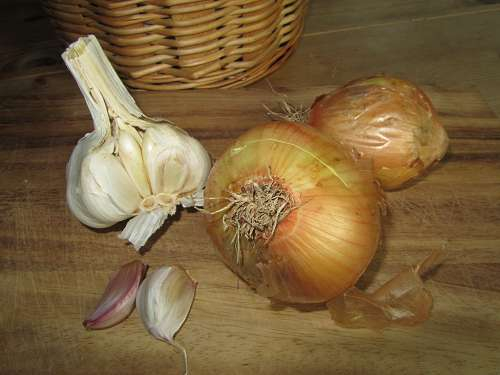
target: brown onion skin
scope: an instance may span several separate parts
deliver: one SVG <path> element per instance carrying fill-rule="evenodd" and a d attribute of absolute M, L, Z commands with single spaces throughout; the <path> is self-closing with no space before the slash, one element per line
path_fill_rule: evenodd
<path fill-rule="evenodd" d="M 361 158 L 373 162 L 374 172 L 384 190 L 398 189 L 411 180 L 425 173 L 431 165 L 440 160 L 446 152 L 449 143 L 447 135 L 430 100 L 420 88 L 405 80 L 382 76 L 376 76 L 352 81 L 331 93 L 318 97 L 311 108 L 309 124 L 336 140 Z"/>
<path fill-rule="evenodd" d="M 270 167 L 272 176 L 294 197 L 298 207 L 280 222 L 274 235 L 268 243 L 262 240 L 254 242 L 241 238 L 243 262 L 237 265 L 235 248 L 232 240 L 235 232 L 232 228 L 225 231 L 222 222 L 223 212 L 206 215 L 208 232 L 225 264 L 260 294 L 275 300 L 292 303 L 320 303 L 330 300 L 355 284 L 370 262 L 377 248 L 380 235 L 379 200 L 381 196 L 370 167 L 356 162 L 340 146 L 307 125 L 281 122 L 275 122 L 253 128 L 238 138 L 216 162 L 209 176 L 205 192 L 205 210 L 215 212 L 227 205 L 228 191 L 239 192 L 242 186 L 249 181 L 261 181 L 267 178 Z"/>

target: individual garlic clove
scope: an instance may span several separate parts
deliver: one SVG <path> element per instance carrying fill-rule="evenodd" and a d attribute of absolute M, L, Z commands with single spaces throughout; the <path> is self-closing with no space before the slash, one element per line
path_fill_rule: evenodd
<path fill-rule="evenodd" d="M 184 269 L 176 266 L 163 266 L 147 277 L 141 285 L 137 294 L 136 303 L 139 315 L 145 327 L 155 338 L 172 343 L 176 332 L 181 328 L 189 313 L 193 302 L 197 284 L 187 273 Z"/>
<path fill-rule="evenodd" d="M 190 172 L 190 178 L 186 183 L 184 192 L 192 192 L 196 194 L 203 190 L 212 166 L 212 161 L 208 153 L 198 140 L 192 137 L 188 137 L 187 142 L 187 147 L 188 155 L 187 160 L 189 160 Z"/>
<path fill-rule="evenodd" d="M 140 261 L 136 260 L 122 266 L 118 272 L 111 278 L 96 309 L 83 323 L 85 328 L 94 330 L 107 328 L 117 324 L 125 319 L 132 311 L 135 303 L 137 291 L 148 267 Z"/>
<path fill-rule="evenodd" d="M 134 183 L 141 196 L 144 198 L 151 195 L 151 191 L 147 175 L 144 167 L 144 163 L 142 157 L 141 143 L 139 143 L 140 138 L 137 134 L 136 130 L 130 127 L 124 127 L 120 129 L 118 141 L 118 151 L 120 159 L 127 172 Z"/>
<path fill-rule="evenodd" d="M 122 165 L 118 157 L 112 154 L 113 144 L 109 139 L 101 148 L 90 153 L 84 158 L 81 168 L 81 181 L 82 200 L 85 205 L 93 214 L 97 218 L 104 224 L 100 227 L 110 226 L 120 221 L 128 218 L 132 216 L 137 212 L 141 198 L 134 184 Z"/>
<path fill-rule="evenodd" d="M 158 126 L 153 126 L 146 129 L 143 139 L 143 160 L 150 180 L 153 193 L 156 194 L 167 192 L 171 193 L 174 189 L 168 188 L 165 180 L 164 175 L 169 173 L 168 164 L 173 161 L 173 165 L 177 169 L 174 174 L 185 177 L 188 173 L 187 166 L 184 166 L 184 170 L 180 169 L 175 160 L 177 156 L 183 158 L 182 154 L 184 146 L 183 143 L 183 137 L 174 128 Z M 178 180 L 174 182 L 178 185 Z"/>
<path fill-rule="evenodd" d="M 147 128 L 144 134 L 143 143 L 143 156 L 146 169 L 150 178 L 151 186 L 154 194 L 165 193 L 179 195 L 190 194 L 202 189 L 208 176 L 211 165 L 211 161 L 209 155 L 199 142 L 185 133 L 175 128 L 159 125 L 154 125 Z"/>
<path fill-rule="evenodd" d="M 84 224 L 94 228 L 100 228 L 109 226 L 109 221 L 98 218 L 92 210 L 88 207 L 86 205 L 83 199 L 83 194 L 81 186 L 81 180 L 82 162 L 89 152 L 94 146 L 102 141 L 103 137 L 102 133 L 95 131 L 80 139 L 71 156 L 66 168 L 66 178 L 67 182 L 66 193 L 66 199 L 70 210 L 75 217 Z"/>
<path fill-rule="evenodd" d="M 136 303 L 138 313 L 145 327 L 151 335 L 160 340 L 165 341 L 182 350 L 184 356 L 186 372 L 187 374 L 187 355 L 185 349 L 174 341 L 174 337 L 185 321 L 191 308 L 194 298 L 197 284 L 187 273 L 184 269 L 174 266 L 163 266 L 147 277 L 141 285 L 137 294 Z"/>

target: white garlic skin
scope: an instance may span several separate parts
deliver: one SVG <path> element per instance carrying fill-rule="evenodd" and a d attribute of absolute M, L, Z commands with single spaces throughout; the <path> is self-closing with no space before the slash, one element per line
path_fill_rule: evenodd
<path fill-rule="evenodd" d="M 110 226 L 135 214 L 141 201 L 141 197 L 132 180 L 123 166 L 120 159 L 111 153 L 113 146 L 111 142 L 107 142 L 98 149 L 86 155 L 82 162 L 80 184 L 81 182 L 82 201 L 97 220 L 102 223 L 102 227 Z"/>
<path fill-rule="evenodd" d="M 140 195 L 144 198 L 149 196 L 152 194 L 147 174 L 144 165 L 142 154 L 142 140 L 136 130 L 132 129 L 120 130 L 118 142 L 118 153 L 122 163 L 135 185 Z"/>
<path fill-rule="evenodd" d="M 187 193 L 193 193 L 201 189 L 204 185 L 211 167 L 211 161 L 208 154 L 198 141 L 177 129 L 169 126 L 154 125 L 147 128 L 144 134 L 143 143 L 143 156 L 144 162 L 151 184 L 153 194 L 167 193 L 177 197 Z"/>

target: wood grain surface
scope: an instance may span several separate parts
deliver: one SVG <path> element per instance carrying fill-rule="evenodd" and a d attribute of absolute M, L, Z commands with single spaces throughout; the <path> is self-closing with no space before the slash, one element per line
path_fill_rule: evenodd
<path fill-rule="evenodd" d="M 215 158 L 243 131 L 266 120 L 262 104 L 272 104 L 277 100 L 268 83 L 294 103 L 310 104 L 314 97 L 354 78 L 382 71 L 415 81 L 430 95 L 450 136 L 450 149 L 444 160 L 425 177 L 403 190 L 387 194 L 390 211 L 384 222 L 384 242 L 360 283 L 371 289 L 438 248 L 446 248 L 447 259 L 426 284 L 436 300 L 430 320 L 414 328 L 395 328 L 380 332 L 341 329 L 334 324 L 326 310 L 275 305 L 254 293 L 221 263 L 205 231 L 202 214 L 184 210 L 160 230 L 142 257 L 116 237 L 124 224 L 97 231 L 83 226 L 68 211 L 65 200 L 65 165 L 76 141 L 93 126 L 80 91 L 59 59 L 62 50 L 37 2 L 24 1 L 1 6 L 0 72 L 0 374 L 182 374 L 182 355 L 174 348 L 147 335 L 135 311 L 124 323 L 108 330 L 93 332 L 84 330 L 80 322 L 93 310 L 112 272 L 130 260 L 140 258 L 153 268 L 167 263 L 185 266 L 200 284 L 191 314 L 177 337 L 189 352 L 190 374 L 500 374 L 500 121 L 497 116 L 500 112 L 500 6 L 494 1 L 453 0 L 414 1 L 392 0 L 312 0 L 306 22 L 306 29 L 298 49 L 286 65 L 266 80 L 246 88 L 228 91 L 132 92 L 140 107 L 149 115 L 168 117 L 200 140 Z"/>

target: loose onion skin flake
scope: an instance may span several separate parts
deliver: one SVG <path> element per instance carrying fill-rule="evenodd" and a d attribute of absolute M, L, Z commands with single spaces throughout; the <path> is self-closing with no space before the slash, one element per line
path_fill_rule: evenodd
<path fill-rule="evenodd" d="M 217 161 L 210 174 L 205 192 L 205 207 L 209 234 L 226 264 L 261 295 L 280 301 L 294 303 L 323 303 L 341 294 L 355 284 L 370 262 L 378 246 L 381 228 L 379 207 L 380 193 L 369 166 L 355 161 L 344 149 L 309 126 L 284 122 L 274 122 L 253 128 L 242 135 Z"/>
<path fill-rule="evenodd" d="M 342 295 L 335 298 L 327 303 L 329 309 L 333 319 L 338 325 L 347 328 L 364 328 L 381 329 L 390 326 L 412 326 L 423 322 L 428 319 L 432 308 L 433 300 L 432 295 L 424 286 L 422 277 L 431 270 L 442 262 L 444 254 L 442 251 L 435 251 L 418 264 L 401 272 L 385 283 L 373 293 L 364 292 L 354 287 L 349 289 Z"/>
<path fill-rule="evenodd" d="M 377 76 L 349 82 L 344 86 L 328 94 L 318 97 L 311 108 L 309 124 L 340 143 L 360 158 L 373 161 L 374 174 L 386 191 L 399 188 L 409 181 L 426 172 L 430 166 L 441 159 L 446 152 L 448 145 L 448 137 L 430 100 L 421 89 L 407 81 L 390 77 Z"/>

